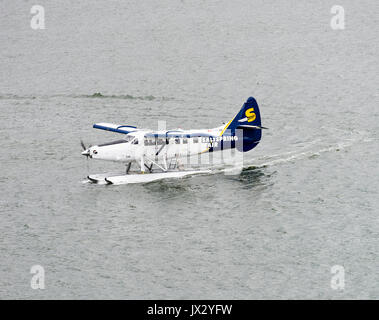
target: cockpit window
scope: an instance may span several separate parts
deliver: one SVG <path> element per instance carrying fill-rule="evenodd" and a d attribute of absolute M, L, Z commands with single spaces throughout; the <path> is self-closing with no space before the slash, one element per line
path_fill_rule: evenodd
<path fill-rule="evenodd" d="M 126 137 L 124 139 L 125 142 L 129 142 L 133 140 L 135 137 L 130 135 L 126 135 Z"/>
<path fill-rule="evenodd" d="M 133 140 L 132 140 L 131 144 L 138 144 L 138 139 L 136 138 Z"/>

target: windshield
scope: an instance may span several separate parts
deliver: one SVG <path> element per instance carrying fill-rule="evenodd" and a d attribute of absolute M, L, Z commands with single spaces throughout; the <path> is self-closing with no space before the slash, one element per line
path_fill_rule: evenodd
<path fill-rule="evenodd" d="M 126 137 L 124 139 L 125 142 L 129 142 L 133 140 L 135 137 L 130 135 L 126 135 Z"/>

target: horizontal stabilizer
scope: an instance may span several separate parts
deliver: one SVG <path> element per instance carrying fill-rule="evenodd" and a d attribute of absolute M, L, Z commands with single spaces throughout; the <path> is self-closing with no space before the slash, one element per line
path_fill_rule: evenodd
<path fill-rule="evenodd" d="M 241 125 L 237 126 L 237 129 L 246 129 L 250 130 L 265 129 L 269 129 L 266 127 L 261 126 L 245 125 Z"/>

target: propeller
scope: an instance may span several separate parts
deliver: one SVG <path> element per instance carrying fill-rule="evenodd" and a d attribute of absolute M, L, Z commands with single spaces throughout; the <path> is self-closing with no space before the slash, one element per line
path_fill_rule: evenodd
<path fill-rule="evenodd" d="M 89 147 L 87 148 L 82 140 L 80 140 L 80 144 L 83 150 L 83 152 L 81 154 L 86 156 L 87 162 L 86 160 L 87 173 L 89 173 L 89 164 L 88 160 L 90 155 L 89 148 L 91 148 L 91 145 L 87 146 Z"/>
<path fill-rule="evenodd" d="M 87 148 L 85 145 L 83 141 L 81 140 L 80 139 L 80 143 L 83 150 L 82 155 L 85 155 L 87 158 L 87 160 L 90 154 L 88 149 L 92 147 L 91 146 L 90 144 Z"/>
<path fill-rule="evenodd" d="M 87 149 L 83 141 L 84 140 L 80 140 L 80 143 L 83 150 L 86 150 Z"/>

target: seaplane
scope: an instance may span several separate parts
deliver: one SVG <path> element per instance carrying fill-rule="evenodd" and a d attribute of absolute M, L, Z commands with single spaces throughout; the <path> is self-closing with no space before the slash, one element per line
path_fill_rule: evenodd
<path fill-rule="evenodd" d="M 83 150 L 81 154 L 87 158 L 101 160 L 117 162 L 126 165 L 126 170 L 121 174 L 96 174 L 86 176 L 89 182 L 101 184 L 115 184 L 142 183 L 168 178 L 180 178 L 190 175 L 209 173 L 211 170 L 186 170 L 181 162 L 193 156 L 220 151 L 231 150 L 242 153 L 252 150 L 259 144 L 262 134 L 262 129 L 268 129 L 261 125 L 261 118 L 258 105 L 254 97 L 249 97 L 235 117 L 221 126 L 210 129 L 193 129 L 189 130 L 177 129 L 156 131 L 128 125 L 121 125 L 109 123 L 94 123 L 93 128 L 122 134 L 122 138 L 118 140 L 87 147 L 81 140 Z M 137 171 L 130 169 L 137 166 Z"/>

